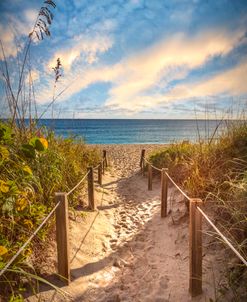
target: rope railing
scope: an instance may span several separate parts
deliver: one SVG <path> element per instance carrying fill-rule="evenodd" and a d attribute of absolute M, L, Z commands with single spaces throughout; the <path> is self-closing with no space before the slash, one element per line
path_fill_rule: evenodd
<path fill-rule="evenodd" d="M 78 188 L 87 177 L 88 181 L 88 191 L 89 207 L 91 210 L 95 210 L 94 197 L 94 169 L 98 169 L 98 181 L 101 186 L 102 184 L 102 175 L 105 169 L 108 165 L 106 153 L 106 150 L 103 150 L 103 158 L 101 162 L 95 167 L 90 167 L 87 172 L 77 184 L 67 193 L 55 193 L 55 201 L 56 205 L 54 207 L 44 219 L 41 223 L 27 240 L 20 248 L 17 252 L 7 263 L 0 271 L 0 277 L 4 274 L 17 258 L 25 249 L 34 237 L 45 224 L 53 214 L 55 211 L 56 215 L 56 230 L 57 252 L 57 257 L 58 273 L 62 280 L 69 284 L 70 282 L 70 275 L 69 252 L 69 245 L 68 234 L 69 230 L 68 225 L 68 196 Z"/>
<path fill-rule="evenodd" d="M 190 199 L 186 193 L 180 188 L 170 176 L 166 171 L 165 173 L 167 177 L 168 177 L 170 181 L 184 197 L 188 200 L 190 200 Z M 162 172 L 162 169 L 159 168 L 154 166 L 153 164 L 144 157 L 143 159 L 149 166 L 150 164 L 150 167 L 157 171 Z"/>
<path fill-rule="evenodd" d="M 76 185 L 67 193 L 67 197 L 68 196 L 75 190 L 79 187 L 81 183 L 85 180 L 89 173 L 89 170 Z"/>
<path fill-rule="evenodd" d="M 235 254 L 242 262 L 247 267 L 247 261 L 224 235 L 220 231 L 200 207 L 203 203 L 201 199 L 190 198 L 176 183 L 168 173 L 168 169 L 164 168 L 160 169 L 152 165 L 145 157 L 145 150 L 143 149 L 141 153 L 140 167 L 144 176 L 145 168 L 145 162 L 148 166 L 148 190 L 152 190 L 152 169 L 156 170 L 161 171 L 161 217 L 167 217 L 167 203 L 168 179 L 176 188 L 190 203 L 190 230 L 189 234 L 190 256 L 189 263 L 190 261 L 190 275 L 189 290 L 192 296 L 196 296 L 202 293 L 202 217 L 203 217 Z"/>
<path fill-rule="evenodd" d="M 75 190 L 79 187 L 81 183 L 85 180 L 88 175 L 89 175 L 90 171 L 88 171 L 76 185 L 67 193 L 67 197 L 68 196 Z M 101 166 L 102 165 L 106 162 L 106 157 L 104 157 L 100 163 L 96 166 L 92 167 L 93 170 L 98 170 Z"/>
<path fill-rule="evenodd" d="M 197 207 L 198 210 L 202 215 L 205 219 L 211 226 L 222 239 L 229 247 L 237 256 L 245 265 L 246 266 L 247 266 L 247 262 L 244 258 L 236 249 L 232 244 L 222 233 L 213 223 L 210 219 L 204 212 L 200 207 Z"/>
<path fill-rule="evenodd" d="M 52 215 L 56 210 L 60 204 L 60 202 L 58 202 L 49 213 L 42 222 L 36 229 L 32 234 L 22 246 L 17 252 L 9 261 L 5 266 L 0 272 L 0 276 L 2 276 L 10 266 L 17 258 L 23 251 L 31 241 L 34 237 L 44 225 L 50 218 Z"/>
<path fill-rule="evenodd" d="M 97 170 L 99 167 L 103 162 L 102 160 L 102 162 L 97 165 L 98 166 L 93 167 L 93 170 Z"/>
<path fill-rule="evenodd" d="M 93 170 L 97 170 L 100 166 L 100 165 L 104 165 L 106 161 L 106 158 L 103 158 L 99 164 L 97 166 L 93 167 Z"/>
<path fill-rule="evenodd" d="M 163 170 L 156 167 L 144 157 L 144 161 L 149 165 L 155 170 L 160 172 Z"/>
<path fill-rule="evenodd" d="M 170 181 L 182 195 L 189 201 L 190 201 L 190 199 L 186 193 L 180 188 L 170 176 L 168 173 L 165 173 L 167 177 L 168 177 Z"/>

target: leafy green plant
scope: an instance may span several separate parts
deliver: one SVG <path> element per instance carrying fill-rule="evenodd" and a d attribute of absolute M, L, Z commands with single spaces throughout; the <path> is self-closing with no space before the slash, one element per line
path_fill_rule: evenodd
<path fill-rule="evenodd" d="M 29 81 L 29 90 L 25 89 L 27 76 L 31 79 L 31 69 L 27 63 L 30 56 L 30 46 L 35 41 L 40 41 L 51 35 L 50 28 L 53 18 L 53 10 L 56 6 L 53 0 L 45 0 L 39 12 L 32 30 L 29 34 L 22 50 L 22 62 L 18 62 L 18 73 L 11 74 L 4 50 L 4 45 L 0 42 L 0 49 L 3 59 L 1 71 L 4 88 L 6 92 L 6 103 L 8 107 L 10 118 L 8 122 L 0 122 L 0 269 L 2 269 L 19 249 L 46 216 L 54 205 L 54 192 L 59 191 L 68 191 L 77 183 L 86 172 L 87 166 L 96 164 L 99 160 L 99 155 L 96 149 L 87 147 L 84 143 L 73 138 L 65 139 L 55 137 L 54 133 L 50 132 L 45 129 L 37 129 L 37 122 L 38 117 L 35 98 L 33 97 L 33 82 Z M 0 278 L 0 300 L 23 301 L 22 293 L 25 289 L 24 281 L 26 277 L 30 281 L 34 279 L 45 282 L 35 274 L 39 268 L 36 250 L 45 254 L 46 250 L 41 244 L 52 231 L 54 222 L 52 219 L 38 234 L 37 238 L 30 243 L 29 247 L 20 254 L 11 266 Z M 54 83 L 52 100 L 40 117 L 52 106 L 60 94 L 55 96 L 56 83 L 61 76 L 61 62 L 58 57 L 57 64 L 53 69 L 55 78 Z M 77 191 L 70 195 L 70 206 L 77 205 Z M 35 270 L 27 266 L 27 262 L 32 260 L 35 265 Z M 32 117 L 35 112 L 35 118 Z"/>
<path fill-rule="evenodd" d="M 94 165 L 99 162 L 100 158 L 96 148 L 91 148 L 87 146 L 81 141 L 77 141 L 73 138 L 65 139 L 55 137 L 53 133 L 45 130 L 39 132 L 39 136 L 37 136 L 37 131 L 31 132 L 26 131 L 24 136 L 19 133 L 22 129 L 12 128 L 7 124 L 0 124 L 1 129 L 6 129 L 0 141 L 0 231 L 0 267 L 3 268 L 10 258 L 14 255 L 49 212 L 54 205 L 54 196 L 56 191 L 69 191 L 74 185 L 78 183 L 87 170 L 87 166 Z M 4 282 L 4 278 L 8 279 L 3 288 L 1 285 L 0 295 L 7 296 L 11 293 L 11 287 L 14 292 L 12 299 L 19 299 L 20 294 L 17 285 L 21 285 L 21 280 L 18 274 L 14 275 L 7 272 L 3 279 L 0 277 L 0 282 Z M 36 248 L 37 242 L 33 241 L 29 246 L 14 262 L 14 267 L 16 271 L 22 267 L 30 257 Z M 51 221 L 38 233 L 39 243 L 38 242 L 39 250 L 42 249 L 42 244 L 53 225 L 53 221 Z M 70 206 L 77 205 L 77 192 L 71 195 L 70 201 Z M 83 184 L 81 188 L 83 191 Z"/>

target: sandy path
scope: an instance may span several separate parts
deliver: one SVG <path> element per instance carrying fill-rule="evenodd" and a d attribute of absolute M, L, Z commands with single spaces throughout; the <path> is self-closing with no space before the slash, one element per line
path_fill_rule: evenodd
<path fill-rule="evenodd" d="M 68 287 L 63 287 L 70 295 L 72 301 L 102 302 L 135 301 L 157 302 L 174 301 L 191 301 L 188 291 L 188 217 L 182 198 L 171 188 L 169 192 L 169 208 L 170 212 L 167 218 L 160 219 L 160 181 L 158 176 L 154 181 L 152 192 L 147 190 L 147 179 L 139 173 L 139 161 L 140 151 L 144 146 L 130 146 L 104 146 L 108 151 L 111 167 L 103 178 L 103 187 L 96 187 L 98 211 L 93 213 L 88 213 L 85 218 L 79 218 L 70 221 L 72 284 Z M 42 301 L 58 301 L 67 300 L 47 288 L 42 288 Z M 207 301 L 207 297 L 214 297 L 212 293 L 213 288 L 205 282 L 204 295 L 192 301 Z M 206 266 L 205 279 L 210 280 L 212 271 Z M 150 152 L 157 147 L 149 145 L 144 147 Z M 209 252 L 208 261 L 212 256 Z M 33 297 L 27 300 L 33 301 Z"/>

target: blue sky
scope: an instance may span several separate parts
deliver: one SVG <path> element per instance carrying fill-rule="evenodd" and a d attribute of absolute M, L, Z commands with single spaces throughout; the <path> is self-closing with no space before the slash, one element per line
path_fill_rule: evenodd
<path fill-rule="evenodd" d="M 187 118 L 221 117 L 228 110 L 240 110 L 246 106 L 247 87 L 246 83 L 247 67 L 247 1 L 234 0 L 142 0 L 108 1 L 56 0 L 56 9 L 53 9 L 54 19 L 50 27 L 51 37 L 32 43 L 30 57 L 30 67 L 35 89 L 35 97 L 40 114 L 52 100 L 54 81 L 52 68 L 60 57 L 63 67 L 63 74 L 56 86 L 55 95 L 66 89 L 53 105 L 54 117 L 99 118 Z M 17 60 L 22 58 L 21 50 L 36 19 L 39 9 L 43 5 L 43 1 L 0 0 L 0 35 L 14 80 L 16 76 L 15 68 Z M 48 110 L 44 117 L 51 117 L 51 110 Z M 7 106 L 2 102 L 2 114 Z M 0 92 L 3 101 L 3 91 L 0 87 Z"/>

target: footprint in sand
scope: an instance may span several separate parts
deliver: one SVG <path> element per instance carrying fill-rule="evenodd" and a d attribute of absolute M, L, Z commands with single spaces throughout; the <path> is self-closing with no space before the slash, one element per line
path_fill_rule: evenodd
<path fill-rule="evenodd" d="M 119 228 L 120 230 L 121 226 L 117 224 L 113 225 L 114 228 L 118 230 Z"/>
<path fill-rule="evenodd" d="M 167 289 L 168 287 L 169 278 L 166 276 L 162 276 L 160 279 L 159 284 L 161 289 Z"/>
<path fill-rule="evenodd" d="M 157 297 L 159 298 L 154 298 L 156 299 L 152 301 L 156 302 L 168 302 L 170 301 L 162 297 Z"/>
<path fill-rule="evenodd" d="M 105 253 L 107 251 L 109 247 L 108 246 L 105 242 L 102 242 L 102 247 L 103 245 L 102 249 Z"/>
<path fill-rule="evenodd" d="M 140 216 L 142 220 L 145 220 L 146 217 L 147 219 L 146 214 L 143 214 Z"/>
<path fill-rule="evenodd" d="M 111 238 L 110 243 L 115 243 L 119 240 L 115 239 L 112 239 Z"/>
<path fill-rule="evenodd" d="M 142 242 L 146 241 L 146 236 L 142 235 L 137 235 L 135 240 L 137 241 L 141 241 Z"/>
<path fill-rule="evenodd" d="M 117 248 L 117 247 L 116 243 L 114 243 L 110 245 L 110 247 L 112 250 L 116 250 Z"/>
<path fill-rule="evenodd" d="M 120 211 L 119 214 L 121 215 L 125 215 L 126 213 L 126 211 L 122 210 L 124 211 Z"/>
<path fill-rule="evenodd" d="M 128 228 L 128 226 L 125 222 L 121 222 L 120 225 L 124 228 Z"/>
<path fill-rule="evenodd" d="M 131 234 L 133 232 L 129 230 L 128 231 L 127 229 L 126 234 Z"/>

